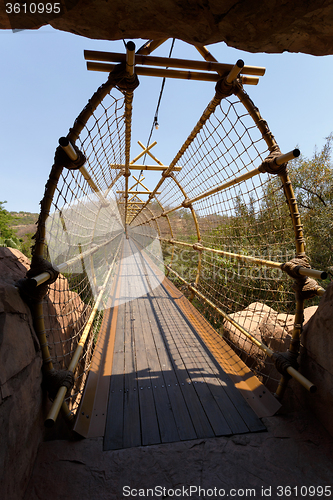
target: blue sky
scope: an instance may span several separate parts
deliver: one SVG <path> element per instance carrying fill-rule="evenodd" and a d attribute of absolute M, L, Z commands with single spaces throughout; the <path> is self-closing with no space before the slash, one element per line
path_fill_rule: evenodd
<path fill-rule="evenodd" d="M 59 137 L 66 135 L 74 120 L 98 86 L 106 80 L 108 74 L 87 71 L 83 55 L 83 49 L 124 52 L 123 41 L 97 41 L 54 30 L 48 26 L 38 30 L 16 32 L 0 31 L 0 52 L 2 72 L 0 83 L 1 106 L 0 119 L 0 201 L 7 200 L 6 210 L 38 212 Z M 282 151 L 287 152 L 297 145 L 305 157 L 312 156 L 315 146 L 321 149 L 327 136 L 333 131 L 333 102 L 326 88 L 330 88 L 333 75 L 333 56 L 318 57 L 301 54 L 254 54 L 238 51 L 220 43 L 207 47 L 220 62 L 235 63 L 240 57 L 249 65 L 266 66 L 266 72 L 256 87 L 247 85 L 246 89 L 269 125 Z M 214 94 L 214 84 L 209 82 L 167 80 L 159 114 L 159 129 L 154 132 L 152 139 L 158 143 L 152 152 L 165 164 L 171 161 Z M 146 143 L 150 132 L 161 85 L 160 78 L 140 77 L 140 85 L 135 92 L 134 101 L 132 158 L 141 151 L 136 141 Z M 202 60 L 198 52 L 191 46 L 176 40 L 173 57 Z M 170 39 L 153 54 L 167 56 L 170 49 Z M 153 187 L 158 173 L 146 178 L 148 187 Z M 138 48 L 143 44 L 143 40 L 134 40 Z"/>

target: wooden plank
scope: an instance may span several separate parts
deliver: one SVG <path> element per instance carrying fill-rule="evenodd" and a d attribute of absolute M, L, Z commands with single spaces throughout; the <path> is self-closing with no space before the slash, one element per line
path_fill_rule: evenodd
<path fill-rule="evenodd" d="M 114 348 L 115 330 L 117 318 L 118 308 L 112 297 L 117 295 L 117 290 L 119 286 L 119 275 L 121 264 L 118 263 L 112 284 L 111 291 L 111 296 L 107 301 L 106 308 L 103 315 L 103 319 L 92 361 L 80 406 L 73 430 L 84 437 L 100 437 L 104 436 L 110 383 L 113 352 Z"/>
<path fill-rule="evenodd" d="M 221 368 L 218 364 L 205 344 L 200 343 L 204 350 L 204 356 L 206 367 L 210 372 L 213 365 L 219 369 L 218 378 L 224 377 L 220 383 L 226 394 L 227 398 L 224 397 L 222 392 L 215 388 L 211 388 L 218 399 L 216 401 L 220 407 L 225 409 L 223 412 L 228 423 L 232 428 L 234 433 L 246 432 L 247 427 L 249 431 L 255 431 L 264 430 L 265 427 L 248 405 L 246 401 L 235 387 L 234 384 Z M 200 314 L 179 291 L 172 284 L 166 277 L 162 286 L 171 299 L 170 291 L 175 292 L 171 295 L 178 298 L 174 302 L 175 306 L 181 312 L 189 327 L 198 335 L 198 333 L 195 329 L 192 322 L 185 313 L 184 304 L 198 315 L 202 318 Z M 206 329 L 209 325 L 210 334 L 213 330 L 216 336 L 217 334 L 214 329 L 207 322 Z M 150 265 L 153 271 L 154 266 L 150 259 L 147 259 L 147 265 Z M 210 359 L 211 369 L 206 365 Z M 179 307 L 180 300 L 184 308 Z M 254 375 L 248 370 L 252 377 Z M 223 402 L 219 400 L 222 396 Z M 174 290 L 170 289 L 173 286 Z M 200 336 L 196 338 L 202 338 Z M 246 427 L 244 426 L 245 421 Z"/>
<path fill-rule="evenodd" d="M 195 337 L 195 342 L 191 348 L 189 354 L 191 361 L 187 362 L 190 367 L 190 375 L 207 414 L 216 435 L 225 435 L 233 433 L 245 433 L 250 430 L 239 413 L 237 408 L 232 401 L 235 395 L 239 396 L 238 390 L 234 388 L 229 378 L 215 361 L 211 354 L 199 340 Z M 201 382 L 205 382 L 211 395 L 207 394 L 207 391 L 203 391 Z M 212 396 L 214 400 L 214 404 L 209 400 Z M 192 376 L 191 373 L 202 374 Z M 227 391 L 228 385 L 232 391 Z M 187 328 L 192 328 L 189 324 Z M 216 404 L 219 409 L 217 412 Z M 178 346 L 181 341 L 178 340 Z M 183 330 L 180 330 L 181 335 Z"/>
<path fill-rule="evenodd" d="M 135 347 L 135 353 L 137 377 L 140 412 L 141 429 L 142 445 L 148 445 L 161 443 L 161 439 L 159 429 L 152 386 L 152 383 L 148 366 L 145 343 L 143 335 L 142 315 L 143 303 L 145 300 L 144 296 L 139 299 L 134 300 L 130 303 L 131 309 L 131 316 L 134 339 Z M 131 282 L 130 285 L 135 288 L 136 283 Z M 131 295 L 135 295 L 135 291 Z"/>
<path fill-rule="evenodd" d="M 179 386 L 181 390 L 196 433 L 198 438 L 205 437 L 213 437 L 214 433 L 212 429 L 202 406 L 198 400 L 194 388 L 190 382 L 190 378 L 176 345 L 174 343 L 170 343 L 169 326 L 164 320 L 163 316 L 159 308 L 156 296 L 152 297 L 152 293 L 149 294 L 157 325 L 160 332 L 164 340 L 164 344 L 166 348 L 166 355 L 170 356 L 171 361 Z"/>
<path fill-rule="evenodd" d="M 172 340 L 177 347 L 182 357 L 183 362 L 189 374 L 190 379 L 193 386 L 203 407 L 212 428 L 216 436 L 232 434 L 231 429 L 226 420 L 210 389 L 208 365 L 206 361 L 207 353 L 204 356 L 199 343 L 189 328 L 183 317 L 179 313 L 174 304 L 172 309 L 170 306 L 170 296 L 163 299 L 159 298 L 158 304 L 164 317 L 165 321 L 169 326 L 171 335 Z M 223 397 L 223 387 L 220 385 L 220 392 Z M 238 412 L 234 407 L 234 413 Z M 175 328 L 170 328 L 172 324 Z"/>
<path fill-rule="evenodd" d="M 208 336 L 211 335 L 215 341 L 218 335 L 208 322 L 205 325 L 205 331 L 201 330 L 196 330 L 201 337 L 203 336 L 206 343 L 206 347 L 213 347 L 210 351 L 220 362 L 225 373 L 224 382 L 226 383 L 225 390 L 233 404 L 242 418 L 244 420 L 250 431 L 254 432 L 266 429 L 265 427 L 259 419 L 253 408 L 249 405 L 249 398 L 260 400 L 260 396 L 252 395 L 252 393 L 249 386 L 246 386 L 247 389 L 245 394 L 241 394 L 235 383 L 235 378 L 227 377 L 233 375 L 237 376 L 236 380 L 243 379 L 240 375 L 233 373 L 228 365 L 226 367 L 226 360 L 231 358 L 232 359 L 237 358 L 237 364 L 239 359 L 229 346 L 227 346 L 228 357 L 222 355 L 226 347 L 224 342 L 221 338 L 219 344 L 223 349 L 223 351 L 217 351 L 216 346 L 210 337 Z M 186 310 L 189 308 L 187 299 L 185 297 L 181 297 L 176 302 L 182 310 L 186 317 Z M 245 372 L 249 378 L 255 377 L 251 371 L 244 364 Z M 267 392 L 262 384 L 260 384 L 263 395 Z M 164 282 L 163 285 L 169 287 L 169 283 Z M 193 323 L 188 318 L 189 323 L 193 328 Z M 260 402 L 254 405 L 256 409 L 260 404 Z M 192 310 L 191 316 L 193 316 L 194 311 Z"/>
<path fill-rule="evenodd" d="M 161 437 L 162 442 L 171 442 L 181 440 L 193 439 L 197 437 L 176 376 L 164 345 L 154 314 L 149 298 L 147 297 L 144 301 L 145 310 L 142 311 L 142 319 L 143 333 L 146 347 L 147 359 L 151 373 L 153 373 L 156 378 L 153 384 L 153 391 L 160 429 Z M 143 275 L 144 273 L 138 252 L 136 258 Z"/>
<path fill-rule="evenodd" d="M 178 356 L 173 356 L 173 362 L 185 391 L 193 421 L 199 437 L 214 435 L 227 435 L 232 433 L 219 409 L 208 387 L 202 378 L 197 375 L 198 371 L 202 371 L 202 367 L 198 367 L 196 363 L 193 363 L 191 352 L 193 348 L 193 339 L 189 334 L 188 328 L 186 343 L 182 340 L 181 332 L 184 327 L 182 320 L 179 316 L 175 315 L 175 309 L 170 307 L 170 298 L 162 299 L 160 289 L 157 298 L 153 299 L 154 307 L 160 312 L 157 312 L 162 327 L 170 350 L 174 352 L 178 351 Z"/>
<path fill-rule="evenodd" d="M 214 358 L 231 379 L 234 385 L 245 400 L 251 407 L 259 418 L 274 415 L 282 406 L 275 397 L 265 387 L 225 341 L 215 330 L 210 324 L 200 313 L 173 284 L 169 279 L 165 277 L 163 282 L 163 286 L 174 299 L 179 299 L 175 302 L 182 311 L 212 354 Z M 147 260 L 153 271 L 160 272 L 149 257 Z"/>
<path fill-rule="evenodd" d="M 125 375 L 124 380 L 124 425 L 123 448 L 132 447 L 141 445 L 141 436 L 140 413 L 137 378 L 135 354 L 135 341 L 132 322 L 133 318 L 131 312 L 131 301 L 126 301 L 125 305 L 124 324 L 125 328 L 124 335 L 124 356 L 125 362 L 124 371 Z M 124 279 L 126 283 L 126 297 L 132 297 L 131 292 L 130 281 L 134 272 L 136 271 L 130 259 L 125 271 Z"/>
<path fill-rule="evenodd" d="M 152 331 L 154 327 L 154 321 L 149 302 L 144 299 L 144 309 L 142 312 L 142 331 L 146 348 L 146 352 L 148 368 L 150 374 L 157 417 L 159 426 L 161 441 L 162 443 L 173 442 L 181 440 L 181 436 L 179 433 L 179 414 L 175 414 L 175 410 L 181 410 L 175 403 L 175 399 L 177 401 L 173 392 L 167 389 L 167 381 L 165 376 L 165 372 L 168 368 L 165 363 L 161 363 L 159 356 L 159 348 L 155 344 Z M 187 430 L 186 438 L 189 435 Z"/>
<path fill-rule="evenodd" d="M 123 415 L 124 393 L 124 334 L 125 304 L 120 304 L 118 312 L 118 319 L 116 327 L 116 333 L 110 388 L 109 402 L 108 404 L 106 425 L 103 446 L 104 450 L 118 449 L 123 447 Z"/>

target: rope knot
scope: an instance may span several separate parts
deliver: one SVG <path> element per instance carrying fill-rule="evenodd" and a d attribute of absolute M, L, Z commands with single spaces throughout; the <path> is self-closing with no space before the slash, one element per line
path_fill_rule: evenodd
<path fill-rule="evenodd" d="M 67 395 L 74 385 L 74 375 L 72 371 L 66 370 L 53 370 L 44 373 L 44 382 L 51 401 L 53 401 L 55 398 L 59 389 L 63 386 L 67 388 Z"/>
<path fill-rule="evenodd" d="M 226 77 L 222 77 L 216 84 L 215 89 L 215 97 L 220 100 L 224 98 L 228 97 L 235 93 L 236 88 L 236 84 L 234 82 L 230 83 L 227 82 Z"/>
<path fill-rule="evenodd" d="M 188 198 L 187 198 L 183 201 L 182 206 L 185 208 L 192 208 L 191 200 Z"/>
<path fill-rule="evenodd" d="M 120 63 L 115 67 L 109 75 L 108 82 L 112 84 L 113 86 L 117 86 L 120 91 L 127 92 L 133 92 L 138 87 L 140 83 L 136 74 L 135 73 L 131 76 L 128 75 L 126 71 L 126 63 Z"/>
<path fill-rule="evenodd" d="M 275 146 L 274 148 L 258 168 L 260 172 L 273 174 L 277 174 L 278 175 L 284 173 L 286 169 L 287 164 L 285 162 L 281 165 L 277 165 L 276 161 L 275 161 L 277 157 L 281 156 L 281 152 L 278 146 Z"/>
<path fill-rule="evenodd" d="M 284 271 L 295 280 L 293 287 L 294 290 L 299 293 L 304 300 L 309 299 L 317 295 L 316 290 L 320 287 L 315 280 L 307 276 L 303 276 L 298 273 L 301 267 L 310 269 L 311 267 L 308 261 L 308 257 L 305 255 L 299 255 L 287 262 L 281 265 L 281 269 Z"/>
<path fill-rule="evenodd" d="M 81 152 L 75 144 L 73 146 L 78 156 L 76 160 L 71 160 L 61 146 L 58 146 L 56 150 L 54 160 L 54 164 L 60 166 L 67 168 L 69 170 L 77 170 L 81 167 L 86 163 L 86 159 L 85 155 Z"/>
<path fill-rule="evenodd" d="M 26 274 L 26 278 L 19 280 L 16 284 L 23 300 L 30 306 L 37 302 L 40 302 L 48 292 L 48 286 L 57 280 L 59 272 L 51 263 L 42 257 L 34 255 L 32 259 L 30 269 Z M 49 279 L 37 287 L 36 282 L 30 278 L 32 278 L 46 272 L 50 275 Z"/>
<path fill-rule="evenodd" d="M 272 358 L 278 371 L 285 377 L 289 378 L 291 377 L 287 371 L 288 367 L 293 367 L 297 371 L 299 366 L 297 362 L 297 358 L 293 354 L 288 351 L 286 352 L 277 352 L 273 354 Z"/>

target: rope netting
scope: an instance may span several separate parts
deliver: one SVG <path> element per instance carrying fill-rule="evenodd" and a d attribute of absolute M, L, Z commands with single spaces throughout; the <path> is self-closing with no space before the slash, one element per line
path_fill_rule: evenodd
<path fill-rule="evenodd" d="M 67 137 L 74 147 L 72 159 L 59 147 L 42 202 L 30 278 L 44 272 L 46 277 L 36 279 L 49 285 L 34 300 L 36 323 L 42 346 L 45 372 L 50 375 L 59 373 L 58 387 L 48 390 L 51 399 L 59 396 L 59 387 L 65 387 L 67 407 L 74 413 L 77 408 L 105 313 L 112 305 L 112 294 L 118 263 L 121 259 L 122 243 L 127 234 L 152 256 L 155 263 L 164 265 L 168 276 L 184 293 L 270 389 L 274 390 L 281 376 L 274 365 L 272 352 L 298 349 L 303 310 L 302 285 L 308 278 L 295 278 L 297 285 L 296 302 L 292 279 L 280 267 L 297 255 L 305 267 L 309 267 L 305 259 L 302 228 L 285 164 L 278 166 L 273 159 L 281 154 L 267 125 L 244 91 L 240 79 L 225 96 L 218 90 L 197 124 L 147 200 L 143 201 L 129 193 L 132 96 L 135 86 L 126 88 L 126 79 L 118 69 L 94 95 L 77 119 Z M 64 378 L 74 372 L 74 386 L 64 384 Z M 58 268 L 60 274 L 51 279 L 52 272 L 45 263 Z M 271 167 L 266 167 L 265 159 L 272 154 Z M 295 319 L 295 303 L 298 303 L 298 315 Z M 262 351 L 258 342 L 269 348 Z"/>
<path fill-rule="evenodd" d="M 268 345 L 281 343 L 281 351 L 289 347 L 295 304 L 295 294 L 291 287 L 291 279 L 281 271 L 254 262 L 241 260 L 241 256 L 279 262 L 286 262 L 295 256 L 295 237 L 280 179 L 266 173 L 259 173 L 254 177 L 226 188 L 191 204 L 200 230 L 196 232 L 196 224 L 189 208 L 183 208 L 168 213 L 173 233 L 163 238 L 164 261 L 188 283 L 196 283 L 199 262 L 200 262 L 199 279 L 196 285 L 198 291 Z M 252 118 L 237 97 L 223 99 L 177 163 L 183 170 L 166 179 L 162 187 L 162 194 L 155 196 L 166 211 L 183 204 L 185 198 L 191 199 L 206 193 L 214 186 L 224 184 L 259 166 L 269 153 L 267 144 Z M 270 378 L 278 380 L 279 376 L 272 362 L 216 311 L 213 307 L 196 297 L 193 302 L 199 309 L 242 356 L 245 361 L 266 381 Z M 178 286 L 187 288 L 177 275 L 170 272 L 169 277 Z M 192 245 L 199 241 L 207 250 L 195 250 Z M 153 215 L 158 216 L 162 211 L 155 203 Z M 133 232 L 138 232 L 148 224 L 142 223 Z M 164 221 L 164 234 L 168 230 Z M 211 250 L 226 252 L 219 254 Z"/>
<path fill-rule="evenodd" d="M 124 93 L 113 88 L 96 107 L 90 112 L 88 120 L 76 121 L 82 129 L 76 143 L 77 148 L 84 154 L 86 160 L 83 168 L 71 170 L 59 147 L 56 152 L 55 161 L 43 199 L 34 252 L 35 257 L 42 252 L 43 258 L 59 269 L 60 273 L 57 279 L 49 285 L 48 292 L 42 301 L 45 334 L 49 351 L 48 363 L 55 375 L 59 374 L 57 390 L 49 389 L 51 400 L 61 385 L 63 377 L 69 367 L 83 334 L 85 338 L 75 371 L 75 383 L 66 397 L 69 409 L 75 411 L 80 401 L 81 395 L 104 314 L 110 306 L 110 289 L 116 269 L 124 229 L 114 192 L 123 187 L 123 170 L 114 166 L 124 164 L 125 148 Z M 49 208 L 45 206 L 50 199 Z"/>

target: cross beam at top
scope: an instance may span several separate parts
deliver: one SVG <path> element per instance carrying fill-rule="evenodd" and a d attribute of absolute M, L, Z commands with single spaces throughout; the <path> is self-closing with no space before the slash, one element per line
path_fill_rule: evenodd
<path fill-rule="evenodd" d="M 135 59 L 136 68 L 135 70 L 138 75 L 158 76 L 165 77 L 189 79 L 197 80 L 216 81 L 221 77 L 219 76 L 231 71 L 234 65 L 209 61 L 198 61 L 170 58 L 151 56 L 136 54 Z M 121 63 L 126 61 L 126 54 L 86 50 L 83 55 L 87 61 L 87 70 L 111 72 L 115 65 L 101 63 L 96 61 Z M 265 72 L 265 67 L 250 66 L 244 65 L 240 73 L 243 75 L 252 75 L 263 76 Z M 254 84 L 258 84 L 258 78 L 251 76 L 247 77 L 243 77 L 243 83 Z M 152 68 L 158 66 L 166 68 L 177 68 L 188 71 L 177 71 L 173 70 Z M 191 71 L 187 70 L 198 70 L 202 72 Z M 148 66 L 148 68 L 143 68 L 140 66 Z"/>

